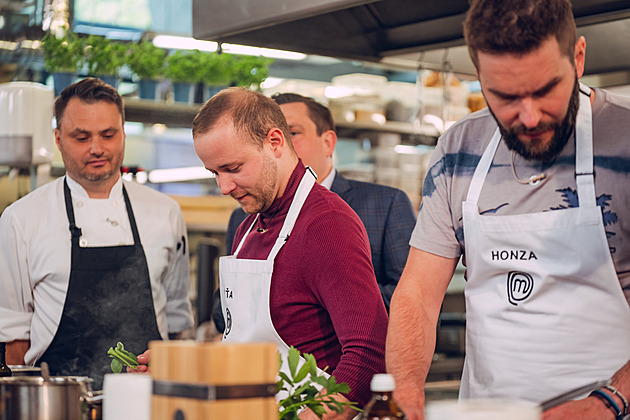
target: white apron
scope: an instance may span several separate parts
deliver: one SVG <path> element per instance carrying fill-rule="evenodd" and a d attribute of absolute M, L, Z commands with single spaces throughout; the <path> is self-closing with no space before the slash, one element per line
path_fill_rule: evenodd
<path fill-rule="evenodd" d="M 463 220 L 467 262 L 466 308 L 467 315 L 466 356 L 459 398 L 519 398 L 539 403 L 567 391 L 592 382 L 608 378 L 630 359 L 630 309 L 622 291 L 609 250 L 600 207 L 596 203 L 593 172 L 592 117 L 589 98 L 581 92 L 576 131 L 576 179 L 580 207 L 529 214 L 496 216 L 479 215 L 478 198 L 501 137 L 498 128 L 474 172 L 466 200 L 463 204 Z M 589 92 L 588 87 L 582 86 L 583 92 Z"/>
<path fill-rule="evenodd" d="M 224 342 L 274 342 L 283 358 L 281 370 L 288 373 L 288 367 L 285 363 L 289 348 L 279 335 L 274 327 L 270 312 L 270 291 L 275 257 L 285 243 L 295 224 L 301 209 L 315 182 L 315 176 L 309 167 L 301 180 L 279 235 L 274 246 L 266 260 L 242 259 L 236 258 L 248 234 L 244 235 L 234 255 L 221 257 L 219 261 L 219 272 L 222 310 L 225 321 Z M 248 230 L 248 233 L 256 223 L 257 217 Z"/>

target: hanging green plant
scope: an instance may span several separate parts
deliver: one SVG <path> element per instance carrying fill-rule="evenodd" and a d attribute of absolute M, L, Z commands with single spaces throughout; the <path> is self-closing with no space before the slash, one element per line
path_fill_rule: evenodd
<path fill-rule="evenodd" d="M 143 40 L 137 43 L 131 44 L 126 57 L 126 63 L 134 74 L 140 79 L 149 80 L 157 79 L 164 75 L 166 59 L 166 51 L 156 46 L 151 41 Z"/>
<path fill-rule="evenodd" d="M 101 36 L 91 35 L 85 40 L 84 49 L 84 59 L 87 66 L 87 71 L 89 75 L 98 76 L 111 76 L 116 75 L 118 71 L 122 66 L 124 62 L 126 53 L 128 49 L 128 44 L 111 40 Z"/>
<path fill-rule="evenodd" d="M 83 58 L 83 45 L 80 39 L 74 33 L 67 31 L 61 36 L 56 36 L 48 31 L 42 39 L 41 46 L 43 51 L 45 68 L 52 73 L 56 72 L 67 73 L 75 73 L 77 70 Z"/>

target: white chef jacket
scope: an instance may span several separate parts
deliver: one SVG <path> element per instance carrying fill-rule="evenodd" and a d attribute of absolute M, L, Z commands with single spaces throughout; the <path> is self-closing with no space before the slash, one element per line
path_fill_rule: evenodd
<path fill-rule="evenodd" d="M 32 364 L 42 355 L 54 337 L 62 315 L 70 274 L 71 244 L 63 192 L 63 177 L 41 187 L 9 206 L 0 217 L 0 313 L 0 342 L 8 342 L 19 339 L 31 339 L 31 346 L 25 356 L 25 363 Z M 167 196 L 145 186 L 119 179 L 112 189 L 108 199 L 90 199 L 82 186 L 69 177 L 65 177 L 71 192 L 77 226 L 82 229 L 81 246 L 109 246 L 134 244 L 122 191 L 123 181 L 131 202 L 148 266 L 158 327 L 161 336 L 166 340 L 169 332 L 178 332 L 193 327 L 191 306 L 188 298 L 189 284 L 189 265 L 186 227 L 178 204 Z M 132 289 L 120 293 L 133 293 Z"/>

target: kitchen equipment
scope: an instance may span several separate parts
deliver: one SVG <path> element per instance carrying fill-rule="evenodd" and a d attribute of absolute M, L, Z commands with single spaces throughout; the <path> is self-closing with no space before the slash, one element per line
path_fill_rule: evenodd
<path fill-rule="evenodd" d="M 278 412 L 275 396 L 277 390 L 276 377 L 278 370 L 278 357 L 276 344 L 270 343 L 200 343 L 177 340 L 175 341 L 153 341 L 148 345 L 151 350 L 151 373 L 153 380 L 153 393 L 151 411 L 153 420 L 192 419 L 206 419 L 239 420 L 244 419 L 277 420 Z"/>
<path fill-rule="evenodd" d="M 118 374 L 112 373 L 104 375 L 103 392 L 104 397 L 103 406 L 103 420 L 151 420 L 152 375 L 134 374 Z"/>
<path fill-rule="evenodd" d="M 12 372 L 12 376 L 16 377 L 19 376 L 41 376 L 41 368 L 32 366 L 20 365 L 8 365 Z"/>
<path fill-rule="evenodd" d="M 426 406 L 426 420 L 439 420 L 443 419 L 464 420 L 540 420 L 542 411 L 539 405 L 532 402 L 520 400 L 498 399 L 482 399 L 478 400 L 445 400 L 428 402 Z"/>
<path fill-rule="evenodd" d="M 602 380 L 585 385 L 571 390 L 552 398 L 542 402 L 541 405 L 543 411 L 548 410 L 556 406 L 574 399 L 583 398 L 590 394 L 594 390 L 604 386 L 610 384 L 610 380 Z"/>
<path fill-rule="evenodd" d="M 0 84 L 0 164 L 15 167 L 26 167 L 52 162 L 54 147 L 54 138 L 52 126 L 54 94 L 51 89 L 42 84 L 29 82 L 13 82 Z"/>
<path fill-rule="evenodd" d="M 15 376 L 6 378 L 0 378 L 0 420 L 101 420 L 102 395 L 96 395 L 91 389 L 92 378 L 84 377 L 50 377 L 46 379 L 42 377 Z"/>

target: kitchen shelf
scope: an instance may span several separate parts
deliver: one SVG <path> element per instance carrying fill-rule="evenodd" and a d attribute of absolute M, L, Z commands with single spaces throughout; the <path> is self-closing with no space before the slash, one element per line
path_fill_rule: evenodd
<path fill-rule="evenodd" d="M 383 124 L 372 122 L 365 122 L 361 121 L 357 122 L 347 122 L 341 121 L 336 123 L 336 127 L 338 131 L 344 130 L 373 131 L 410 135 L 439 136 L 439 132 L 435 129 L 430 127 L 422 127 L 418 130 L 410 123 L 406 122 L 392 121 L 388 121 Z"/>
<path fill-rule="evenodd" d="M 198 104 L 170 103 L 162 101 L 153 101 L 134 98 L 124 98 L 126 121 L 133 121 L 148 124 L 165 124 L 165 126 L 190 128 L 193 120 L 202 105 Z M 422 127 L 418 132 L 411 123 L 394 121 L 389 121 L 384 124 L 363 121 L 355 122 L 340 121 L 336 123 L 336 128 L 340 135 L 352 136 L 359 132 L 378 132 L 395 133 L 403 135 L 426 137 L 430 139 L 438 138 L 439 133 L 431 127 Z"/>
<path fill-rule="evenodd" d="M 147 124 L 164 124 L 170 127 L 178 127 L 191 128 L 193 120 L 202 105 L 201 104 L 169 103 L 162 101 L 157 101 L 145 100 L 134 98 L 124 98 L 125 114 L 126 121 L 130 121 L 139 122 Z"/>

